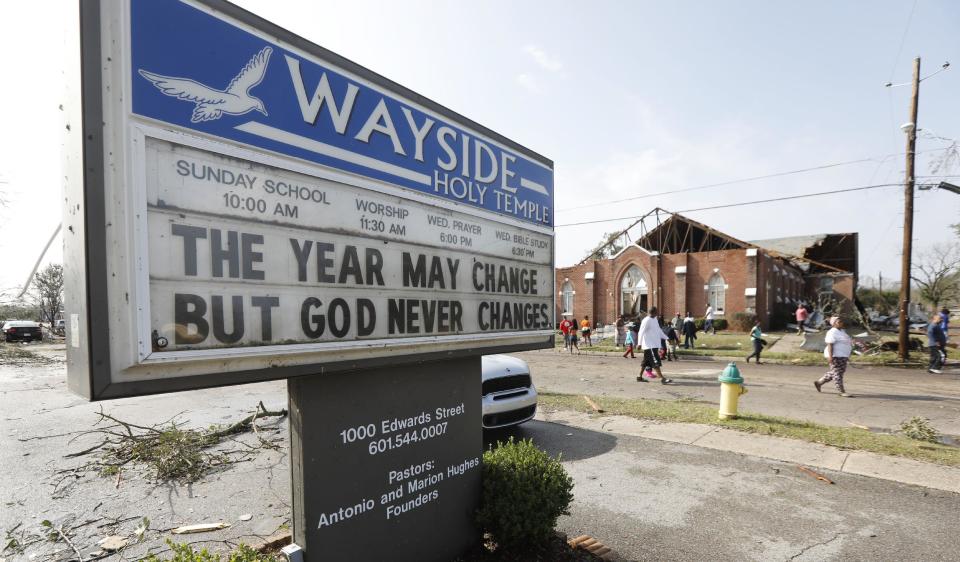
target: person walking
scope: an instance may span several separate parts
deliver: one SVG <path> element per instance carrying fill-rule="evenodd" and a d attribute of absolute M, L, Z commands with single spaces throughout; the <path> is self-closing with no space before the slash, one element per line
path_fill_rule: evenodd
<path fill-rule="evenodd" d="M 622 314 L 618 316 L 616 324 L 616 348 L 620 348 L 621 346 L 625 346 L 625 342 L 626 322 L 625 315 Z"/>
<path fill-rule="evenodd" d="M 564 343 L 564 349 L 569 348 L 570 344 L 570 335 L 571 331 L 575 329 L 575 326 L 572 320 L 571 320 L 565 315 L 563 319 L 560 323 L 559 327 L 563 337 Z"/>
<path fill-rule="evenodd" d="M 660 377 L 661 384 L 668 384 L 674 381 L 663 376 L 661 369 L 661 363 L 659 352 L 661 341 L 667 338 L 660 327 L 657 317 L 658 312 L 656 307 L 651 307 L 647 317 L 643 319 L 639 328 L 638 341 L 643 353 L 643 361 L 642 365 L 644 372 L 636 377 L 638 382 L 647 382 L 646 378 L 655 378 L 653 371 Z"/>
<path fill-rule="evenodd" d="M 696 332 L 696 324 L 692 314 L 688 311 L 682 323 L 681 331 L 684 337 L 684 341 L 683 345 L 685 349 L 695 348 Z"/>
<path fill-rule="evenodd" d="M 571 320 L 572 325 L 568 333 L 569 347 L 570 352 L 572 355 L 575 348 L 577 355 L 581 354 L 578 344 L 578 336 L 576 326 Z"/>
<path fill-rule="evenodd" d="M 843 379 L 852 349 L 852 339 L 844 330 L 844 322 L 840 317 L 835 316 L 830 319 L 831 328 L 827 333 L 824 340 L 826 344 L 824 355 L 828 359 L 829 369 L 821 378 L 813 383 L 819 393 L 823 384 L 833 380 L 841 397 L 852 397 L 846 391 Z"/>
<path fill-rule="evenodd" d="M 708 304 L 705 314 L 705 318 L 704 325 L 703 329 L 704 333 L 710 332 L 711 330 L 714 335 L 716 331 L 713 324 L 714 320 L 714 310 L 712 306 Z"/>
<path fill-rule="evenodd" d="M 805 322 L 808 316 L 808 312 L 801 302 L 797 308 L 795 312 L 795 316 L 798 327 L 798 334 L 803 334 L 804 332 Z"/>
<path fill-rule="evenodd" d="M 679 333 L 681 330 L 683 323 L 683 319 L 678 311 L 675 316 L 672 320 L 672 327 Z"/>
<path fill-rule="evenodd" d="M 746 357 L 746 363 L 750 362 L 751 357 L 756 357 L 756 364 L 762 364 L 760 358 L 763 347 L 765 342 L 762 338 L 762 333 L 759 320 L 757 320 L 750 334 L 753 350 L 751 354 Z"/>
<path fill-rule="evenodd" d="M 937 313 L 932 318 L 927 327 L 927 331 L 928 347 L 930 355 L 930 359 L 928 367 L 928 372 L 935 374 L 941 374 L 945 356 L 946 337 L 942 325 L 942 319 L 941 314 Z"/>
<path fill-rule="evenodd" d="M 626 350 L 622 357 L 627 358 L 636 358 L 634 353 L 634 349 L 636 344 L 636 333 L 630 328 L 634 327 L 632 321 L 629 326 L 625 331 L 625 344 Z"/>
<path fill-rule="evenodd" d="M 667 325 L 662 317 L 658 317 L 658 324 L 660 328 L 662 333 L 666 336 L 660 342 L 660 348 L 659 353 L 661 361 L 665 359 L 669 361 L 668 344 L 668 335 L 666 329 Z"/>
<path fill-rule="evenodd" d="M 945 341 L 949 341 L 949 326 L 950 312 L 947 307 L 943 307 L 940 312 L 941 318 L 941 325 L 943 332 Z M 944 362 L 946 359 L 946 346 L 944 346 L 943 350 L 943 354 Z"/>
<path fill-rule="evenodd" d="M 586 314 L 580 324 L 580 328 L 581 334 L 587 346 L 592 346 L 591 332 L 591 324 L 589 318 Z"/>
<path fill-rule="evenodd" d="M 667 356 L 668 360 L 678 361 L 678 357 L 676 352 L 679 344 L 679 338 L 678 333 L 674 326 L 669 325 L 666 333 L 668 336 L 668 345 Z"/>

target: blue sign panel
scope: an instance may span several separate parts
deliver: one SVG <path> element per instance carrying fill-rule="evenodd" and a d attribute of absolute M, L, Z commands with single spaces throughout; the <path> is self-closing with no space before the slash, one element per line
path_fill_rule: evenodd
<path fill-rule="evenodd" d="M 386 89 L 349 76 L 334 66 L 284 49 L 279 45 L 183 2 L 132 0 L 132 111 L 143 117 L 395 184 L 403 187 L 548 227 L 553 225 L 553 167 L 501 145 L 435 113 L 425 111 Z"/>

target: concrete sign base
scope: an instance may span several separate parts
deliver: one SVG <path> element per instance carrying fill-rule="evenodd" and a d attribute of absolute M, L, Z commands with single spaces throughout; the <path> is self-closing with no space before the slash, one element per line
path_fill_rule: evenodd
<path fill-rule="evenodd" d="M 294 523 L 293 540 L 304 549 L 306 562 L 325 560 L 454 560 L 475 544 L 478 536 L 473 520 L 480 499 L 482 442 L 481 385 L 481 357 L 475 356 L 410 366 L 382 368 L 315 377 L 302 377 L 288 380 L 290 414 Z"/>

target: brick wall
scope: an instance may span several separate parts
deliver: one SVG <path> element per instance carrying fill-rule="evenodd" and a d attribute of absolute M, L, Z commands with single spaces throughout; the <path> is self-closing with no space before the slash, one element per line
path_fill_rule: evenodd
<path fill-rule="evenodd" d="M 714 275 L 719 274 L 723 279 L 725 286 L 725 304 L 723 313 L 716 317 L 729 319 L 734 312 L 743 311 L 746 305 L 744 291 L 747 285 L 747 263 L 746 250 L 724 250 L 724 251 L 693 253 L 687 255 L 687 309 L 696 317 L 702 317 L 705 313 L 707 305 L 707 286 Z"/>
<path fill-rule="evenodd" d="M 779 314 L 781 321 L 789 321 L 797 300 L 810 300 L 805 293 L 803 276 L 801 271 L 784 259 L 773 257 L 760 250 L 762 257 L 758 262 L 758 286 L 757 313 L 764 329 L 770 328 L 773 323 L 774 317 Z M 782 326 L 772 326 L 777 329 Z"/>
<path fill-rule="evenodd" d="M 613 324 L 621 311 L 622 296 L 621 282 L 628 269 L 635 264 L 647 280 L 649 306 L 656 305 L 667 319 L 677 313 L 684 315 L 689 311 L 698 318 L 704 315 L 707 304 L 707 286 L 713 275 L 720 273 L 725 283 L 725 310 L 719 317 L 730 321 L 735 313 L 753 310 L 764 328 L 769 328 L 771 319 L 777 308 L 792 307 L 797 299 L 815 302 L 819 281 L 812 277 L 804 278 L 800 270 L 781 258 L 773 257 L 761 249 L 756 250 L 756 255 L 748 256 L 749 250 L 731 250 L 658 256 L 647 252 L 636 246 L 629 246 L 611 259 L 591 261 L 579 266 L 556 269 L 557 319 L 561 319 L 563 286 L 568 280 L 574 289 L 573 314 L 578 321 L 588 314 L 594 325 Z M 852 275 L 834 275 L 834 290 L 838 298 L 852 302 L 856 283 Z M 756 295 L 747 297 L 745 293 L 747 288 L 756 288 Z M 662 287 L 659 283 L 658 270 L 662 266 Z M 585 279 L 588 272 L 593 274 L 592 280 Z M 676 268 L 685 268 L 685 273 L 678 273 Z"/>
<path fill-rule="evenodd" d="M 584 275 L 589 272 L 594 272 L 596 262 L 591 260 L 581 265 L 565 268 L 557 268 L 556 273 L 556 317 L 558 325 L 563 312 L 572 312 L 578 320 L 586 314 L 594 317 L 593 302 L 593 290 L 592 283 L 588 285 Z M 563 288 L 567 282 L 571 284 L 574 292 L 573 299 L 573 311 L 563 311 Z"/>
<path fill-rule="evenodd" d="M 856 277 L 851 273 L 831 273 L 827 274 L 818 274 L 810 275 L 805 278 L 805 291 L 808 301 L 816 305 L 819 301 L 819 296 L 822 290 L 822 279 L 827 278 L 832 279 L 832 290 L 830 296 L 839 303 L 841 313 L 847 315 L 851 314 L 855 308 L 854 301 L 856 289 Z"/>

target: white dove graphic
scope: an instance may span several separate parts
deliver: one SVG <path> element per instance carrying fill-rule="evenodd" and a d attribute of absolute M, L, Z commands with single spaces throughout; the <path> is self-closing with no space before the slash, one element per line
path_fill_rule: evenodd
<path fill-rule="evenodd" d="M 139 74 L 150 81 L 164 94 L 196 104 L 191 117 L 193 123 L 218 119 L 224 114 L 239 115 L 255 110 L 267 115 L 263 102 L 248 92 L 262 81 L 273 49 L 268 46 L 252 57 L 246 65 L 223 91 L 214 89 L 187 78 L 165 76 L 139 69 Z"/>

